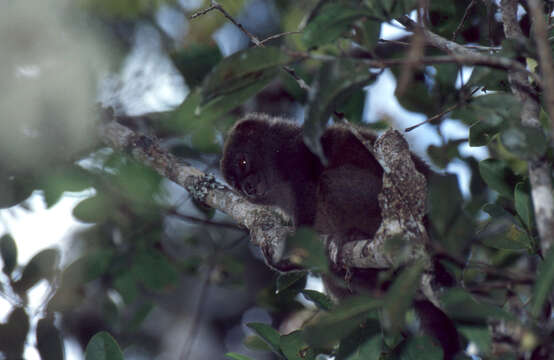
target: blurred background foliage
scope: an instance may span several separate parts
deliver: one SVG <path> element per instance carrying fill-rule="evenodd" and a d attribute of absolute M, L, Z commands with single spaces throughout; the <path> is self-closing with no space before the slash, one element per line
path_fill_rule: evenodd
<path fill-rule="evenodd" d="M 291 241 L 307 270 L 280 275 L 267 268 L 256 249 L 249 244 L 247 232 L 220 213 L 198 204 L 184 191 L 150 169 L 103 146 L 94 127 L 112 113 L 126 126 L 158 137 L 164 147 L 204 171 L 217 173 L 225 132 L 248 111 L 302 119 L 311 149 L 320 152 L 318 138 L 329 121 L 347 120 L 379 130 L 400 124 L 396 112 L 371 113 L 370 104 L 398 102 L 405 109 L 431 117 L 455 105 L 455 110 L 412 132 L 425 151 L 419 153 L 440 175 L 429 180 L 429 216 L 433 255 L 458 284 L 441 294 L 445 311 L 455 322 L 470 353 L 485 358 L 511 358 L 506 354 L 493 352 L 491 326 L 505 320 L 524 334 L 515 346 L 524 358 L 538 359 L 552 341 L 551 302 L 554 253 L 538 255 L 538 239 L 526 170 L 528 159 L 541 156 L 552 162 L 552 147 L 548 143 L 548 116 L 542 111 L 543 129 L 522 128 L 519 118 L 521 105 L 510 91 L 506 71 L 479 66 L 465 69 L 455 63 L 415 66 L 407 87 L 387 97 L 369 89 L 384 77 L 401 77 L 403 66 L 369 70 L 364 60 L 406 58 L 411 34 L 399 32 L 398 22 L 387 28 L 399 35 L 386 34 L 383 25 L 416 9 L 416 0 L 328 1 L 220 0 L 221 6 L 259 40 L 290 31 L 258 46 L 216 10 L 190 20 L 190 16 L 211 3 L 199 0 L 84 0 L 69 2 L 59 0 L 48 6 L 39 1 L 3 3 L 0 13 L 0 152 L 0 205 L 4 214 L 18 207 L 29 209 L 29 198 L 40 197 L 48 209 L 72 193 L 83 199 L 73 208 L 73 217 L 85 224 L 57 246 L 36 250 L 36 256 L 22 263 L 17 250 L 25 245 L 5 227 L 0 242 L 2 265 L 0 293 L 9 306 L 0 317 L 0 359 L 39 358 L 46 359 L 81 358 L 92 359 L 218 359 L 227 356 L 234 359 L 315 359 L 317 354 L 333 355 L 336 359 L 441 359 L 443 350 L 416 330 L 417 321 L 410 306 L 421 267 L 379 272 L 375 291 L 335 306 L 323 292 L 317 277 L 328 270 L 323 248 L 309 229 L 300 231 Z M 537 58 L 532 40 L 518 45 L 505 40 L 496 2 L 479 2 L 470 8 L 467 20 L 459 26 L 470 1 L 430 1 L 427 24 L 431 31 L 461 43 L 490 47 L 492 56 Z M 528 35 L 529 17 L 523 10 L 519 19 Z M 463 169 L 463 175 L 446 173 L 455 164 Z M 425 48 L 425 56 L 441 55 L 437 49 Z M 485 149 L 489 159 L 468 150 Z M 300 85 L 301 79 L 311 86 L 310 92 Z M 454 123 L 458 135 L 446 132 Z M 31 292 L 41 284 L 42 293 Z"/>

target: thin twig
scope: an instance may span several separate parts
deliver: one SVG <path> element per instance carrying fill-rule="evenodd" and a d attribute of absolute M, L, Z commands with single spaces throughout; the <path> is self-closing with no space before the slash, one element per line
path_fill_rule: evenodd
<path fill-rule="evenodd" d="M 524 65 L 514 60 L 504 57 L 496 56 L 492 56 L 480 53 L 474 50 L 463 46 L 434 33 L 423 27 L 422 30 L 427 43 L 448 53 L 457 58 L 459 63 L 466 64 L 482 65 L 511 70 L 515 70 L 518 72 L 523 73 L 532 78 L 542 88 L 542 78 L 535 73 L 528 71 Z M 397 19 L 401 24 L 405 26 L 407 30 L 414 31 L 418 24 L 405 15 Z M 530 90 L 530 86 L 526 87 Z"/>
<path fill-rule="evenodd" d="M 191 16 L 190 19 L 196 18 L 209 12 L 213 10 L 216 10 L 220 12 L 246 35 L 254 45 L 260 47 L 264 47 L 264 43 L 271 40 L 284 36 L 292 34 L 301 33 L 296 31 L 294 32 L 289 32 L 273 35 L 261 41 L 254 35 L 246 30 L 242 24 L 237 21 L 216 1 L 212 0 L 210 7 L 203 10 L 199 11 Z M 302 79 L 297 75 L 293 69 L 284 65 L 280 67 L 291 76 L 297 83 L 299 87 L 305 90 L 310 90 L 310 86 Z"/>
<path fill-rule="evenodd" d="M 297 34 L 301 34 L 301 32 L 299 31 L 289 31 L 291 32 L 286 32 L 273 35 L 270 36 L 260 41 L 260 45 L 261 45 L 269 41 L 282 37 L 289 35 Z"/>
<path fill-rule="evenodd" d="M 186 338 L 180 358 L 182 360 L 188 360 L 192 352 L 193 347 L 194 349 L 194 344 L 198 335 L 198 331 L 207 297 L 209 288 L 211 274 L 214 269 L 214 265 L 211 260 L 208 265 L 208 269 L 206 269 L 200 286 L 201 286 L 200 290 L 198 293 L 198 299 L 195 308 L 195 310 L 192 315 L 192 319 L 190 323 L 190 329 L 187 337 Z"/>
<path fill-rule="evenodd" d="M 456 41 L 457 36 L 463 26 L 469 15 L 470 10 L 471 10 L 476 3 L 476 0 L 472 0 L 468 6 L 466 8 L 462 18 L 460 22 L 457 27 L 453 33 L 452 37 L 452 41 Z"/>
<path fill-rule="evenodd" d="M 227 12 L 216 0 L 212 0 L 210 7 L 209 7 L 194 14 L 189 18 L 192 19 L 203 15 L 213 10 L 217 10 L 223 15 L 244 33 L 256 46 L 260 46 L 261 44 L 260 40 L 254 35 L 248 31 Z"/>
<path fill-rule="evenodd" d="M 463 99 L 463 101 L 461 101 L 445 109 L 439 113 L 430 117 L 423 121 L 415 125 L 405 128 L 405 132 L 408 132 L 426 123 L 430 123 L 435 120 L 441 118 L 448 113 L 456 109 L 465 104 L 468 99 L 476 92 L 481 88 L 479 87 L 472 91 L 470 95 L 467 99 Z"/>
<path fill-rule="evenodd" d="M 190 20 L 194 19 L 197 17 L 204 15 L 209 12 L 216 9 L 216 6 L 212 4 L 210 7 L 209 7 L 205 9 L 199 11 L 193 14 L 189 17 Z"/>
<path fill-rule="evenodd" d="M 501 50 L 501 46 L 485 46 L 474 44 L 460 44 L 460 46 L 462 46 L 466 48 L 476 50 L 490 52 L 497 52 Z M 382 43 L 394 44 L 404 46 L 410 46 L 410 43 L 396 40 L 392 40 L 380 39 L 378 40 L 381 44 Z"/>

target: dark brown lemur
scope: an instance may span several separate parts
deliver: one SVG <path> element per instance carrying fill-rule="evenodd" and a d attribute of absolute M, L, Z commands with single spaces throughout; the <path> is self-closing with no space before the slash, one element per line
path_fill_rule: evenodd
<path fill-rule="evenodd" d="M 378 196 L 381 190 L 383 170 L 371 153 L 346 126 L 335 125 L 328 128 L 320 139 L 327 162 L 326 166 L 305 144 L 301 127 L 291 121 L 262 114 L 249 114 L 232 128 L 225 144 L 221 165 L 222 174 L 228 183 L 254 203 L 277 206 L 291 216 L 296 227 L 307 226 L 314 228 L 319 233 L 346 241 L 371 239 L 381 224 L 381 210 L 378 203 Z M 447 360 L 459 350 L 458 335 L 453 323 L 437 308 L 428 301 L 424 301 L 424 306 L 417 302 L 415 308 L 422 319 L 423 329 L 441 342 Z M 428 177 L 431 170 L 414 154 L 413 159 L 418 171 Z M 354 271 L 352 280 L 366 282 L 367 270 Z M 357 130 L 372 145 L 376 139 L 376 135 L 364 129 Z M 336 287 L 333 292 L 340 291 Z M 340 269 L 334 269 L 337 274 Z"/>

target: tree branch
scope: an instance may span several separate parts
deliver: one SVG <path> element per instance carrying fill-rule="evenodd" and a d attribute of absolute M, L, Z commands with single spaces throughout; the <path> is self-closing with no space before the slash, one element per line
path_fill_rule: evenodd
<path fill-rule="evenodd" d="M 542 253 L 546 254 L 552 245 L 554 238 L 554 205 L 551 176 L 551 168 L 547 160 L 542 158 L 533 158 L 528 161 L 528 168 L 531 187 L 531 192 L 534 208 L 534 212 L 538 230 L 540 236 Z M 522 103 L 521 122 L 523 126 L 538 128 L 543 129 L 539 119 L 540 109 L 540 105 L 536 97 L 532 96 L 527 92 L 523 90 L 530 87 L 528 79 L 522 72 L 516 71 L 509 71 L 509 79 L 512 91 Z M 505 35 L 509 39 L 525 39 L 516 17 L 517 11 L 517 0 L 501 0 L 501 6 L 502 16 Z M 546 82 L 551 83 L 554 79 L 545 79 Z M 552 76 L 551 68 L 548 72 Z M 547 96 L 554 95 L 547 92 Z M 550 87 L 552 85 L 547 85 L 545 89 Z M 541 57 L 541 62 L 545 61 Z M 546 65 L 543 63 L 541 67 Z"/>
<path fill-rule="evenodd" d="M 290 265 L 282 260 L 286 238 L 293 230 L 287 217 L 283 214 L 269 207 L 252 204 L 228 188 L 217 182 L 212 175 L 206 174 L 190 166 L 162 148 L 157 139 L 136 133 L 130 129 L 113 121 L 100 126 L 100 139 L 107 145 L 117 150 L 129 153 L 138 161 L 156 170 L 159 174 L 180 185 L 187 189 L 195 198 L 209 206 L 224 212 L 230 216 L 238 223 L 249 229 L 253 243 L 261 248 L 268 266 L 282 270 L 287 270 Z"/>
<path fill-rule="evenodd" d="M 264 43 L 273 39 L 291 34 L 296 34 L 300 32 L 294 32 L 282 33 L 270 36 L 267 38 L 261 41 L 254 35 L 245 29 L 244 26 L 237 21 L 216 1 L 212 0 L 211 5 L 207 8 L 203 10 L 197 12 L 193 14 L 190 18 L 191 19 L 204 15 L 209 12 L 215 10 L 220 12 L 230 21 L 246 35 L 255 46 L 260 47 L 264 47 Z M 307 91 L 310 90 L 310 86 L 301 78 L 297 75 L 293 68 L 285 65 L 280 67 L 291 76 L 297 83 L 299 87 Z"/>
<path fill-rule="evenodd" d="M 417 260 L 423 260 L 430 266 L 429 257 L 425 248 L 428 239 L 423 220 L 426 202 L 426 178 L 416 170 L 406 141 L 398 131 L 390 130 L 381 135 L 372 147 L 355 129 L 351 127 L 352 131 L 376 158 L 384 170 L 382 190 L 379 194 L 378 199 L 381 210 L 382 222 L 373 239 L 348 242 L 342 246 L 330 243 L 330 259 L 336 264 L 340 264 L 347 267 L 370 268 L 389 268 Z M 398 238 L 398 242 L 393 241 Z"/>
<path fill-rule="evenodd" d="M 422 27 L 406 16 L 396 19 L 409 30 L 414 31 L 418 28 L 420 28 L 428 44 L 444 51 L 456 58 L 458 63 L 469 65 L 480 65 L 496 67 L 519 72 L 531 77 L 538 85 L 542 87 L 542 80 L 538 75 L 527 70 L 524 65 L 514 60 L 504 57 L 486 55 L 467 47 L 458 44 L 434 33 Z"/>

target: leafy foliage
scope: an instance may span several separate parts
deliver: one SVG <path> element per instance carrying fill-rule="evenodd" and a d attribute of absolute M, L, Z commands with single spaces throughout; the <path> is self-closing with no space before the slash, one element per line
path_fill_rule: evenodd
<path fill-rule="evenodd" d="M 65 22 L 82 22 L 103 32 L 112 57 L 130 54 L 134 29 L 146 26 L 161 38 L 159 49 L 189 89 L 180 106 L 162 112 L 133 116 L 118 108 L 93 125 L 115 118 L 130 128 L 156 136 L 162 146 L 202 170 L 216 172 L 225 132 L 247 111 L 267 112 L 274 116 L 303 114 L 304 142 L 325 162 L 319 139 L 328 125 L 346 120 L 378 130 L 395 125 L 389 113 L 367 125 L 367 96 L 382 97 L 380 93 L 366 91 L 387 67 L 398 80 L 408 70 L 408 85 L 394 94 L 399 104 L 408 110 L 435 117 L 431 126 L 440 141 L 425 149 L 433 166 L 442 170 L 462 165 L 468 170 L 469 189 L 460 189 L 461 178 L 448 172 L 429 176 L 427 226 L 430 239 L 428 250 L 440 271 L 440 305 L 461 335 L 462 344 L 475 344 L 480 358 L 503 359 L 505 355 L 492 352 L 499 337 L 490 330 L 499 322 L 523 335 L 510 340 L 518 357 L 534 359 L 552 351 L 552 292 L 554 281 L 554 249 L 542 254 L 531 181 L 526 170 L 537 159 L 551 168 L 553 156 L 547 100 L 539 84 L 531 83 L 526 90 L 540 104 L 542 127 L 522 126 L 522 101 L 513 94 L 506 70 L 481 63 L 474 65 L 469 79 L 460 80 L 461 65 L 456 61 L 431 61 L 444 53 L 430 47 L 420 48 L 426 64 L 409 57 L 416 43 L 411 35 L 385 42 L 382 24 L 412 13 L 421 2 L 415 0 L 315 1 L 219 1 L 227 16 L 215 9 L 188 21 L 193 11 L 174 1 L 80 1 L 70 5 Z M 58 114 L 77 115 L 48 101 L 49 97 L 29 96 L 26 102 L 43 105 L 39 125 L 20 123 L 16 113 L 0 123 L 0 131 L 21 139 L 22 147 L 9 149 L 0 160 L 0 216 L 14 208 L 29 209 L 28 199 L 39 196 L 50 209 L 71 193 L 85 194 L 71 212 L 85 227 L 71 235 L 69 247 L 38 249 L 30 260 L 22 258 L 23 241 L 6 227 L 0 238 L 0 295 L 12 305 L 0 326 L 0 358 L 22 359 L 26 347 L 35 346 L 42 359 L 65 359 L 64 342 L 73 337 L 82 345 L 86 360 L 119 360 L 129 353 L 152 359 L 160 355 L 178 318 L 187 320 L 178 330 L 192 357 L 212 351 L 206 358 L 255 359 L 261 352 L 279 359 L 310 360 L 321 354 L 340 360 L 377 359 L 443 359 L 443 351 L 434 338 L 421 334 L 412 304 L 429 269 L 422 262 L 388 270 L 338 269 L 328 261 L 328 250 L 312 229 L 300 229 L 287 241 L 287 254 L 299 269 L 278 275 L 271 271 L 248 244 L 246 231 L 231 224 L 223 214 L 198 204 L 146 165 L 108 150 L 90 133 L 90 143 L 76 149 L 64 145 L 74 134 L 54 124 Z M 483 53 L 506 60 L 525 61 L 531 71 L 537 72 L 538 54 L 533 36 L 517 41 L 505 40 L 497 2 L 431 0 L 422 23 L 432 32 L 463 45 L 487 48 Z M 0 58 L 11 70 L 0 70 L 0 80 L 13 79 L 27 87 L 49 74 L 47 63 L 71 59 L 64 50 L 41 58 L 24 54 L 36 44 L 20 34 L 3 32 L 5 39 L 30 46 L 25 51 L 5 53 L 0 41 Z M 249 39 L 242 32 L 218 41 L 217 33 L 233 26 L 228 15 L 264 43 L 238 46 Z M 163 12 L 186 24 L 186 33 L 179 39 L 164 31 Z M 337 295 L 306 288 L 316 277 L 329 287 L 339 283 L 346 293 L 337 303 Z M 455 139 L 445 137 L 443 123 L 448 119 L 464 131 Z M 38 285 L 47 288 L 38 310 L 29 308 Z M 477 159 L 464 151 L 466 147 L 487 149 L 488 159 Z M 11 158 L 33 145 L 25 165 Z M 82 88 L 63 89 L 69 105 Z M 530 32 L 527 13 L 520 20 L 524 33 Z M 361 273 L 367 275 L 361 285 L 353 280 Z M 418 139 L 428 135 L 416 129 Z M 31 75 L 36 62 L 39 75 Z M 552 4 L 543 3 L 549 14 Z"/>

